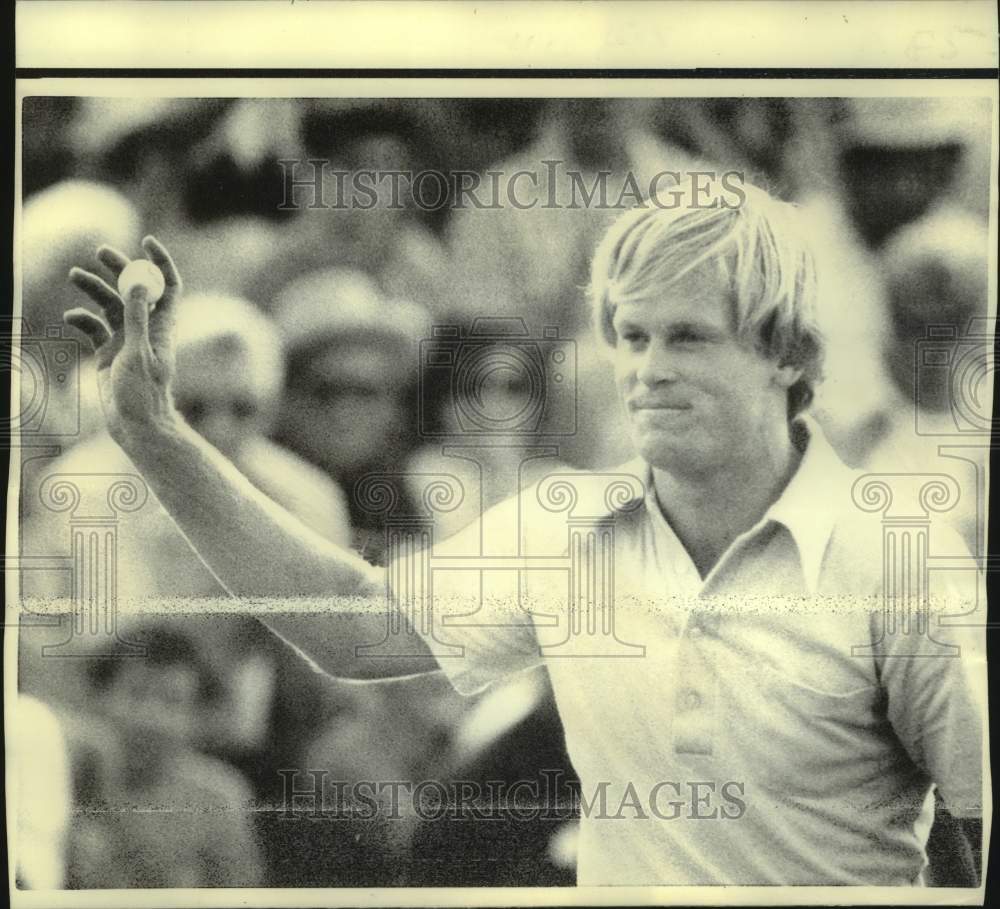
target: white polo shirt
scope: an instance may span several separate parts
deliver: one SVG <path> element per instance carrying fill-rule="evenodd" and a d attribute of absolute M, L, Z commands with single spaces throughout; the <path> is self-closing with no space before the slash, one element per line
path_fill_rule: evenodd
<path fill-rule="evenodd" d="M 882 583 L 917 553 L 919 532 L 887 544 L 881 515 L 862 512 L 851 497 L 858 475 L 841 464 L 814 423 L 803 421 L 802 463 L 782 495 L 754 527 L 735 540 L 704 581 L 661 513 L 648 466 L 636 461 L 614 473 L 632 477 L 635 491 L 612 507 L 593 508 L 608 488 L 608 474 L 565 477 L 578 493 L 575 508 L 605 528 L 613 520 L 614 543 L 603 553 L 604 531 L 573 533 L 565 513 L 538 507 L 546 481 L 485 514 L 482 520 L 434 549 L 450 561 L 434 573 L 434 633 L 425 637 L 458 691 L 471 694 L 512 673 L 546 664 L 584 799 L 577 872 L 580 885 L 910 885 L 921 882 L 934 783 L 955 816 L 981 815 L 985 658 L 983 629 L 951 627 L 985 622 L 985 603 L 976 571 L 932 572 L 930 635 L 899 625 L 887 634 Z M 933 556 L 968 555 L 955 532 L 934 521 L 929 537 Z M 537 560 L 518 562 L 477 572 L 477 557 L 503 551 Z M 582 574 L 565 560 L 573 546 L 592 549 Z M 588 607 L 612 589 L 614 640 L 609 634 L 610 613 Z M 503 532 L 515 537 L 514 545 L 489 542 Z"/>

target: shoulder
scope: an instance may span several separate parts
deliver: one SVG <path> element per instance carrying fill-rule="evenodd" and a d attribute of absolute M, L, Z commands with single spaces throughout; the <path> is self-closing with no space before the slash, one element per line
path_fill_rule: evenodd
<path fill-rule="evenodd" d="M 880 473 L 851 470 L 844 473 L 844 484 L 838 484 L 837 503 L 833 520 L 829 555 L 859 579 L 880 586 L 891 565 L 902 570 L 901 559 L 910 560 L 914 571 L 918 568 L 918 558 L 930 565 L 935 559 L 968 560 L 970 568 L 975 566 L 967 545 L 950 512 L 958 500 L 957 491 L 950 486 L 948 477 L 905 473 Z"/>
<path fill-rule="evenodd" d="M 548 552 L 566 542 L 566 529 L 570 523 L 579 524 L 616 522 L 627 519 L 638 511 L 645 498 L 645 467 L 640 461 L 631 461 L 608 470 L 585 470 L 562 466 L 547 471 L 520 492 L 489 510 L 483 518 L 491 524 L 508 524 L 515 520 L 523 542 L 527 545 L 526 554 Z"/>

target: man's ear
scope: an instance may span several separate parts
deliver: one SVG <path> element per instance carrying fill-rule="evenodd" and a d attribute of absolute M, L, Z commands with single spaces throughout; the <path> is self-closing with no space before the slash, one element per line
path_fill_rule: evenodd
<path fill-rule="evenodd" d="M 800 368 L 787 365 L 776 365 L 773 372 L 772 381 L 780 387 L 786 389 L 790 388 L 801 379 L 803 372 Z"/>

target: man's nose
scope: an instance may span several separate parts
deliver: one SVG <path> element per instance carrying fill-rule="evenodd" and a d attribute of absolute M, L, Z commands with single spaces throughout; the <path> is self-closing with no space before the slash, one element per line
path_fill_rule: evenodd
<path fill-rule="evenodd" d="M 675 362 L 672 356 L 662 345 L 650 344 L 643 353 L 637 372 L 637 379 L 649 388 L 663 383 L 675 381 L 678 376 Z"/>

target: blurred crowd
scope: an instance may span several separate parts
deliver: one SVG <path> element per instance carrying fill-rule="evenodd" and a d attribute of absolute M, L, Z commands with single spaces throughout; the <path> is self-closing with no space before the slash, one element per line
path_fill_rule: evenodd
<path fill-rule="evenodd" d="M 985 99 L 619 99 L 537 100 L 123 99 L 35 97 L 22 107 L 21 340 L 48 374 L 22 372 L 21 557 L 27 560 L 70 553 L 67 517 L 44 506 L 39 492 L 47 476 L 136 473 L 102 428 L 91 360 L 61 320 L 63 310 L 87 303 L 66 281 L 70 266 L 96 267 L 95 247 L 104 242 L 136 257 L 142 235 L 153 234 L 169 248 L 186 283 L 177 323 L 176 404 L 186 420 L 261 489 L 319 532 L 378 564 L 386 559 L 386 514 L 368 509 L 357 484 L 372 473 L 392 476 L 407 509 L 419 509 L 421 477 L 445 472 L 463 484 L 462 504 L 439 518 L 436 533 L 447 536 L 491 505 L 560 466 L 608 467 L 630 456 L 608 367 L 590 336 L 585 291 L 590 254 L 618 210 L 602 206 L 474 207 L 446 198 L 432 207 L 391 199 L 386 183 L 363 210 L 288 205 L 288 162 L 326 161 L 336 172 L 536 173 L 546 198 L 547 160 L 589 176 L 609 171 L 612 185 L 661 171 L 732 171 L 800 205 L 820 262 L 820 316 L 829 351 L 814 414 L 846 462 L 871 469 L 952 474 L 963 491 L 953 516 L 972 552 L 982 552 L 985 453 L 971 444 L 941 455 L 939 444 L 980 441 L 990 406 L 982 352 L 994 328 L 986 321 L 991 110 Z M 528 676 L 480 698 L 461 698 L 437 677 L 366 686 L 326 679 L 254 620 L 216 613 L 206 617 L 194 607 L 167 617 L 122 621 L 122 636 L 147 646 L 147 659 L 44 659 L 41 648 L 66 636 L 48 621 L 22 622 L 19 709 L 52 764 L 23 783 L 46 806 L 29 835 L 40 844 L 18 873 L 28 885 L 70 887 L 536 885 L 573 883 L 572 820 L 441 826 L 414 818 L 323 821 L 287 815 L 289 770 L 306 790 L 315 771 L 333 780 L 535 780 L 540 767 L 573 776 L 544 674 Z M 117 598 L 223 598 L 224 592 L 154 499 L 117 521 Z M 575 370 L 571 396 L 539 395 L 538 352 L 569 341 Z M 515 353 L 456 382 L 470 339 L 500 333 Z M 22 572 L 27 596 L 72 597 L 69 572 Z M 445 338 L 457 353 L 450 369 L 424 370 L 422 345 Z"/>

